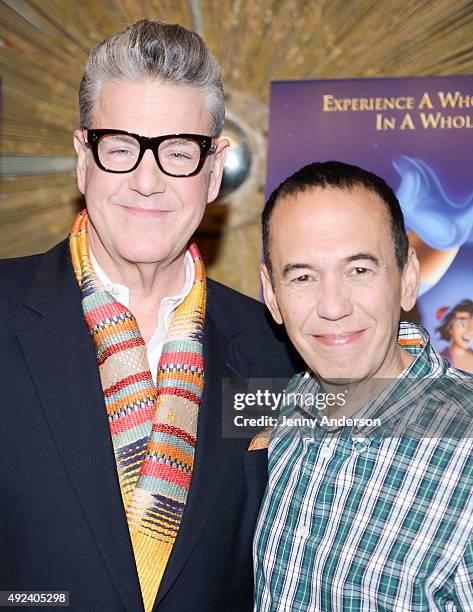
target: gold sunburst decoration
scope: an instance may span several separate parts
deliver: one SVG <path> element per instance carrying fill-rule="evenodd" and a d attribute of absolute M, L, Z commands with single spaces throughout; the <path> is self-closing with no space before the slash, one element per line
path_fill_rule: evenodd
<path fill-rule="evenodd" d="M 2 190 L 0 212 L 0 256 L 12 256 L 42 251 L 63 237 L 80 203 L 75 183 L 72 132 L 78 123 L 77 92 L 83 66 L 93 44 L 143 17 L 158 18 L 199 30 L 223 66 L 224 84 L 229 92 L 228 107 L 232 118 L 245 124 L 251 141 L 253 164 L 248 183 L 208 212 L 207 225 L 219 221 L 223 230 L 202 236 L 203 247 L 211 261 L 211 275 L 249 294 L 259 295 L 257 264 L 260 255 L 258 217 L 263 201 L 269 82 L 278 79 L 334 78 L 468 74 L 473 73 L 473 2 L 462 0 L 292 0 L 101 0 L 91 1 L 49 0 L 4 0 L 0 2 L 0 43 L 2 122 Z M 237 249 L 241 257 L 233 257 Z"/>

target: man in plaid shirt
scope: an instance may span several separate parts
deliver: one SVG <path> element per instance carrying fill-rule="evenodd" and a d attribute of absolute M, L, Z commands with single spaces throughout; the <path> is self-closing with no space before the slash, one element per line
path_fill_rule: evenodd
<path fill-rule="evenodd" d="M 431 346 L 427 332 L 418 325 L 399 321 L 401 308 L 407 311 L 414 306 L 420 279 L 416 253 L 409 247 L 401 210 L 395 195 L 382 179 L 357 167 L 335 162 L 309 164 L 284 182 L 270 196 L 263 215 L 264 263 L 262 273 L 265 300 L 276 322 L 283 323 L 309 369 L 293 379 L 285 393 L 289 400 L 281 412 L 269 443 L 269 482 L 257 525 L 254 548 L 257 611 L 382 611 L 473 610 L 473 429 L 473 376 L 454 369 Z M 309 399 L 324 398 L 323 408 Z"/>

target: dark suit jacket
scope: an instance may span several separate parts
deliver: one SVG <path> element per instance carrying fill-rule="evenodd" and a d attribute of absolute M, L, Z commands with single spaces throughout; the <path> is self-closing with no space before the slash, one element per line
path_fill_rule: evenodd
<path fill-rule="evenodd" d="M 66 241 L 43 255 L 0 262 L 0 381 L 0 590 L 65 590 L 70 592 L 70 609 L 78 612 L 101 611 L 143 611 L 141 594 L 120 491 L 94 348 L 82 314 L 80 292 L 72 270 Z M 266 451 L 247 451 L 248 440 L 221 439 L 221 378 L 234 376 L 290 376 L 294 370 L 284 346 L 274 336 L 261 304 L 209 280 L 207 313 L 204 333 L 205 389 L 199 417 L 195 465 L 184 517 L 153 608 L 160 612 L 225 612 L 251 610 L 253 584 L 251 558 L 252 533 L 266 480 Z"/>

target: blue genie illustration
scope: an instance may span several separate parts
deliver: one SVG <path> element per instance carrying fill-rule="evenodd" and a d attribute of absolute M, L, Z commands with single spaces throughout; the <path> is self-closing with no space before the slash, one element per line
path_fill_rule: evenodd
<path fill-rule="evenodd" d="M 445 273 L 453 261 L 460 247 L 468 240 L 473 228 L 473 193 L 462 203 L 452 201 L 446 194 L 436 174 L 427 163 L 419 159 L 406 156 L 400 156 L 391 162 L 402 179 L 396 193 L 403 211 L 411 245 L 416 249 L 421 265 L 421 284 L 419 296 L 425 293 L 435 285 Z"/>

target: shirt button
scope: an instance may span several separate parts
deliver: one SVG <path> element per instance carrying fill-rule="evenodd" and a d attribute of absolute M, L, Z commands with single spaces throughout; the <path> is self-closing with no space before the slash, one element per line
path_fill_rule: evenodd
<path fill-rule="evenodd" d="M 331 449 L 327 447 L 322 447 L 320 450 L 320 457 L 324 458 L 328 458 L 331 457 L 332 453 Z"/>
<path fill-rule="evenodd" d="M 116 296 L 120 294 L 120 292 L 119 288 L 112 286 L 111 291 L 112 294 Z"/>
<path fill-rule="evenodd" d="M 307 535 L 308 533 L 308 529 L 303 527 L 299 527 L 296 531 L 296 536 L 301 538 Z"/>

